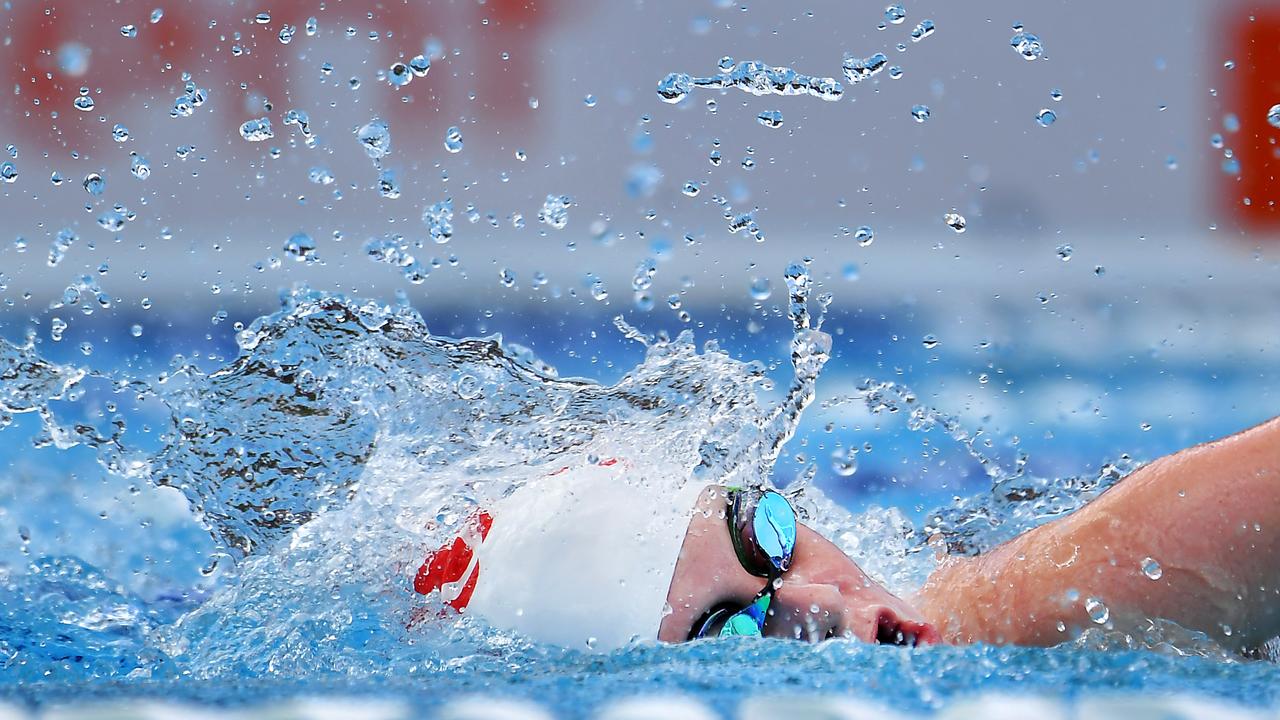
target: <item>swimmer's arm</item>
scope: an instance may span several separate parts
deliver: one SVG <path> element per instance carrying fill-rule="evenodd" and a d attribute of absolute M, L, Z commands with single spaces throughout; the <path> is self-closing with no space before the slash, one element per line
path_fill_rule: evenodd
<path fill-rule="evenodd" d="M 1181 451 L 1140 468 L 1078 512 L 1027 532 L 980 557 L 948 560 L 930 578 L 918 600 L 949 640 L 1051 645 L 1070 638 L 1074 632 L 1104 624 L 1126 632 L 1140 632 L 1147 618 L 1164 618 L 1203 632 L 1233 648 L 1254 648 L 1280 632 L 1280 434 L 1280 417 L 1233 436 Z"/>

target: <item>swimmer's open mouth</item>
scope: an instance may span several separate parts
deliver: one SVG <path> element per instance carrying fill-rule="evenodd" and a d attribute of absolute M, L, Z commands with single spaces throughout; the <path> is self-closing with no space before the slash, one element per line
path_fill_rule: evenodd
<path fill-rule="evenodd" d="M 875 644 L 913 647 L 920 645 L 927 645 L 936 642 L 935 632 L 929 624 L 900 619 L 892 611 L 883 610 L 878 614 L 874 639 Z"/>

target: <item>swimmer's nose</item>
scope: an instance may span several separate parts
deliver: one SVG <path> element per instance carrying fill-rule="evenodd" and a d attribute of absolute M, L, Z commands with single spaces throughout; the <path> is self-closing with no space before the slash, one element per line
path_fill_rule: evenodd
<path fill-rule="evenodd" d="M 896 607 L 892 604 L 860 602 L 855 598 L 846 597 L 835 585 L 785 582 L 776 593 L 766 629 L 766 635 L 816 642 L 834 638 L 856 639 L 869 643 L 910 647 L 935 644 L 940 641 L 940 635 L 934 627 L 915 615 L 908 606 Z"/>
<path fill-rule="evenodd" d="M 933 626 L 921 620 L 907 616 L 890 607 L 878 606 L 856 614 L 867 618 L 862 623 L 861 632 L 854 633 L 857 637 L 876 644 L 904 646 L 911 647 L 936 644 L 940 641 L 940 635 Z"/>

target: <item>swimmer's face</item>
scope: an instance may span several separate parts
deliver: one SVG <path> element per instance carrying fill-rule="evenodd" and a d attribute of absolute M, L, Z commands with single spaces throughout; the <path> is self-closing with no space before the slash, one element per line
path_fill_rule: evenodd
<path fill-rule="evenodd" d="M 765 636 L 799 639 L 813 642 L 840 637 L 890 644 L 932 644 L 940 639 L 936 630 L 925 622 L 920 612 L 876 583 L 836 546 L 805 525 L 799 525 L 793 561 L 774 597 L 764 629 Z M 680 642 L 687 639 L 694 624 L 711 609 L 722 603 L 746 606 L 764 586 L 766 579 L 749 574 L 742 566 L 733 548 L 726 519 L 728 509 L 723 487 L 712 486 L 699 496 L 698 506 L 689 525 L 673 575 L 667 600 L 673 611 L 663 619 L 657 636 L 661 642 Z"/>

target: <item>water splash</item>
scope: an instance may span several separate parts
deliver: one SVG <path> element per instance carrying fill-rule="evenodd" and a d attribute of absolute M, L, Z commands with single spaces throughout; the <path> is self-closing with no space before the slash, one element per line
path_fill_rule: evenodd
<path fill-rule="evenodd" d="M 664 102 L 678 103 L 690 94 L 695 87 L 714 89 L 728 89 L 735 88 L 754 95 L 807 95 L 827 101 L 837 101 L 843 96 L 843 87 L 835 78 L 810 76 L 798 73 L 788 67 L 773 67 L 759 61 L 745 61 L 734 64 L 732 59 L 725 58 L 719 65 L 721 72 L 709 77 L 698 77 L 683 73 L 671 73 L 658 84 L 657 93 Z"/>
<path fill-rule="evenodd" d="M 1025 31 L 1019 26 L 1015 26 L 1015 32 L 1010 41 L 1011 47 L 1022 57 L 1028 61 L 1034 61 L 1040 59 L 1043 54 L 1043 47 L 1037 35 Z"/>
<path fill-rule="evenodd" d="M 261 142 L 273 138 L 274 134 L 269 117 L 264 117 L 259 118 L 246 121 L 240 126 L 239 131 L 240 136 L 245 140 L 251 142 Z"/>
<path fill-rule="evenodd" d="M 928 19 L 924 19 L 912 30 L 910 35 L 912 42 L 918 42 L 928 37 L 934 33 L 936 29 L 934 22 Z"/>
<path fill-rule="evenodd" d="M 452 238 L 454 230 L 452 222 L 454 211 L 451 197 L 423 209 L 422 220 L 427 227 L 431 238 L 436 244 L 446 244 Z"/>
<path fill-rule="evenodd" d="M 458 340 L 432 335 L 416 311 L 299 289 L 285 296 L 282 309 L 238 332 L 239 357 L 211 374 L 181 362 L 154 380 L 118 377 L 40 359 L 32 342 L 19 346 L 0 341 L 0 415 L 35 413 L 43 425 L 37 444 L 89 448 L 108 472 L 179 490 L 232 564 L 221 563 L 217 590 L 165 617 L 71 560 L 44 560 L 50 572 L 67 571 L 69 584 L 63 595 L 41 594 L 49 602 L 79 594 L 118 609 L 109 614 L 76 613 L 86 631 L 115 633 L 114 665 L 85 670 L 103 675 L 172 675 L 279 674 L 297 678 L 323 673 L 370 675 L 440 667 L 451 659 L 522 641 L 467 619 L 445 622 L 407 589 L 424 549 L 451 535 L 471 510 L 556 467 L 640 446 L 651 449 L 635 460 L 711 482 L 761 481 L 794 431 L 830 351 L 830 341 L 808 309 L 812 283 L 806 267 L 797 263 L 787 270 L 794 376 L 782 402 L 764 405 L 756 393 L 767 384 L 762 364 L 736 361 L 709 341 L 700 353 L 688 332 L 669 342 L 628 334 L 646 346 L 645 359 L 613 386 L 562 378 L 530 351 L 496 337 Z M 158 451 L 141 450 L 125 417 L 113 417 L 107 429 L 62 419 L 72 411 L 55 404 L 91 381 L 106 384 L 115 393 L 161 403 L 167 417 Z M 20 649 L 31 673 L 55 661 Z M 405 625 L 430 624 L 421 635 Z"/>
<path fill-rule="evenodd" d="M 568 209 L 573 205 L 570 197 L 566 195 L 547 195 L 542 207 L 538 213 L 538 220 L 544 224 L 558 230 L 565 228 L 568 221 Z"/>
<path fill-rule="evenodd" d="M 856 84 L 881 72 L 887 66 L 887 57 L 882 53 L 878 53 L 866 58 L 858 58 L 846 53 L 842 62 L 842 67 L 844 75 L 851 84 Z"/>

